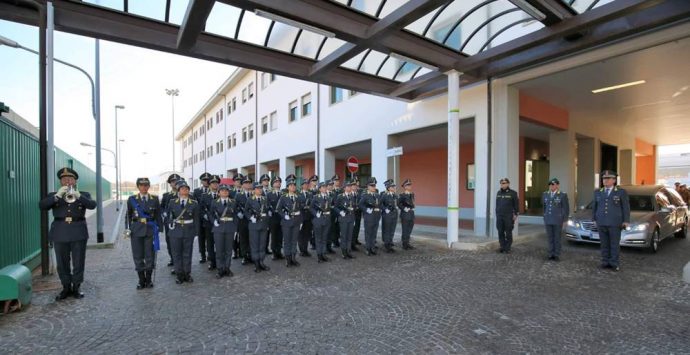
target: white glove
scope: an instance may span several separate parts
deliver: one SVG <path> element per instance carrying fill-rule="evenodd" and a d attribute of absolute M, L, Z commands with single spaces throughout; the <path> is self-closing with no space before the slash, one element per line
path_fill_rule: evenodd
<path fill-rule="evenodd" d="M 76 199 L 79 199 L 81 195 L 79 191 L 75 189 L 73 192 L 73 196 L 74 195 Z"/>
<path fill-rule="evenodd" d="M 385 209 L 385 213 L 387 214 L 390 213 L 390 209 Z"/>
<path fill-rule="evenodd" d="M 241 219 L 244 217 L 244 216 L 242 212 L 240 212 L 236 215 Z"/>
<path fill-rule="evenodd" d="M 206 214 L 204 214 L 203 218 L 207 221 L 209 221 L 208 215 Z"/>
<path fill-rule="evenodd" d="M 410 208 L 406 207 L 402 210 L 404 210 L 404 212 L 409 212 L 410 210 Z"/>
<path fill-rule="evenodd" d="M 215 222 L 214 220 L 214 225 L 215 227 L 219 227 L 220 226 L 217 220 Z"/>
<path fill-rule="evenodd" d="M 320 211 L 316 213 L 316 217 L 319 218 L 321 217 L 321 212 Z"/>
<path fill-rule="evenodd" d="M 268 212 L 268 216 L 271 217 L 273 215 L 272 211 L 269 210 Z"/>
<path fill-rule="evenodd" d="M 290 220 L 290 216 L 286 214 L 284 217 L 285 220 Z"/>
<path fill-rule="evenodd" d="M 63 186 L 59 188 L 55 195 L 58 198 L 63 198 L 64 194 L 67 192 L 68 188 L 67 186 Z"/>
<path fill-rule="evenodd" d="M 162 212 L 162 218 L 165 219 L 167 218 L 167 212 Z"/>
<path fill-rule="evenodd" d="M 347 214 L 343 211 L 340 211 L 340 215 L 343 217 L 347 216 L 345 215 Z"/>
<path fill-rule="evenodd" d="M 257 221 L 255 217 L 251 216 L 253 217 L 250 217 L 250 221 L 253 223 L 257 223 L 255 222 Z"/>
<path fill-rule="evenodd" d="M 366 211 L 367 214 L 372 214 L 373 210 L 372 208 L 367 208 Z"/>

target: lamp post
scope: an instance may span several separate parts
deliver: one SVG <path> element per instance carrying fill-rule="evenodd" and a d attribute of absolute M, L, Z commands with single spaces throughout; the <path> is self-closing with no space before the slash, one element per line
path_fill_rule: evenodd
<path fill-rule="evenodd" d="M 174 108 L 174 98 L 179 95 L 179 89 L 166 89 L 166 94 L 171 97 L 172 117 L 172 154 L 173 158 L 172 171 L 175 172 L 175 141 Z"/>
<path fill-rule="evenodd" d="M 121 159 L 121 145 L 126 141 L 123 139 L 119 139 L 118 142 L 118 149 L 117 153 L 118 159 L 117 165 L 121 168 L 116 172 L 119 176 L 118 177 L 119 183 L 122 184 L 122 179 L 121 174 L 122 170 Z M 118 188 L 120 189 L 120 193 L 122 194 L 122 185 Z"/>
<path fill-rule="evenodd" d="M 119 211 L 121 204 L 121 191 L 119 171 L 120 164 L 119 161 L 119 149 L 118 126 L 118 109 L 125 109 L 125 105 L 115 105 L 115 138 L 116 148 L 115 146 L 116 154 L 116 159 L 115 163 L 116 171 L 116 200 L 117 198 L 116 210 Z"/>

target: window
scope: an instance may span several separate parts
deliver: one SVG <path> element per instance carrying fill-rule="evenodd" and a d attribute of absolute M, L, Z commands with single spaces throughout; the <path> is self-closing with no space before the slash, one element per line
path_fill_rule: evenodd
<path fill-rule="evenodd" d="M 297 101 L 294 101 L 289 104 L 289 122 L 293 122 L 297 120 Z"/>
<path fill-rule="evenodd" d="M 227 139 L 227 149 L 233 148 L 232 147 L 232 136 L 228 136 Z"/>
<path fill-rule="evenodd" d="M 303 118 L 310 115 L 312 111 L 311 99 L 311 95 L 310 93 L 305 95 L 301 98 L 302 111 L 301 113 Z"/>
<path fill-rule="evenodd" d="M 221 139 L 221 141 L 219 141 L 220 151 L 221 152 L 223 152 L 224 148 L 224 143 Z"/>
<path fill-rule="evenodd" d="M 358 95 L 358 92 L 354 90 L 349 90 L 349 96 L 352 97 L 356 95 L 357 93 Z"/>
<path fill-rule="evenodd" d="M 222 121 L 224 117 L 223 112 L 224 114 L 223 109 L 223 108 L 220 109 L 219 120 Z"/>
<path fill-rule="evenodd" d="M 198 138 L 198 132 L 196 131 L 194 131 L 193 135 L 193 139 L 195 142 Z"/>
<path fill-rule="evenodd" d="M 249 140 L 253 139 L 254 135 L 254 125 L 252 124 L 250 124 L 248 128 L 248 138 Z"/>
<path fill-rule="evenodd" d="M 342 88 L 334 87 L 330 87 L 330 104 L 335 104 L 341 102 L 343 99 L 343 90 Z"/>
<path fill-rule="evenodd" d="M 247 90 L 246 88 L 242 90 L 242 103 L 245 103 L 247 100 Z"/>
<path fill-rule="evenodd" d="M 247 140 L 247 127 L 246 127 L 242 129 L 242 142 L 246 142 Z"/>
<path fill-rule="evenodd" d="M 264 134 L 268 132 L 268 118 L 269 117 L 265 116 L 261 119 L 261 133 Z"/>
<path fill-rule="evenodd" d="M 219 121 L 219 117 L 218 112 L 216 112 L 215 116 L 215 120 L 217 124 Z"/>
<path fill-rule="evenodd" d="M 200 160 L 202 160 L 202 162 L 205 158 L 205 153 L 207 152 L 203 151 L 201 152 L 200 153 Z"/>
<path fill-rule="evenodd" d="M 277 129 L 278 122 L 277 121 L 277 112 L 275 111 L 270 114 L 270 130 L 272 131 Z"/>
<path fill-rule="evenodd" d="M 234 112 L 236 109 L 236 103 L 237 101 L 235 96 L 232 100 L 232 111 Z"/>
<path fill-rule="evenodd" d="M 232 147 L 235 147 L 236 145 L 236 140 L 237 142 L 236 135 L 234 132 L 232 135 Z"/>
<path fill-rule="evenodd" d="M 216 152 L 217 155 L 220 151 L 220 146 L 219 142 L 216 142 L 215 146 Z"/>
<path fill-rule="evenodd" d="M 261 78 L 261 88 L 264 89 L 271 83 L 274 81 L 275 81 L 276 77 L 275 74 L 271 73 L 263 72 Z"/>
<path fill-rule="evenodd" d="M 249 98 L 252 98 L 254 95 L 254 84 L 253 82 L 248 85 Z"/>
<path fill-rule="evenodd" d="M 227 105 L 227 111 L 228 117 L 232 112 L 232 102 L 229 102 Z"/>

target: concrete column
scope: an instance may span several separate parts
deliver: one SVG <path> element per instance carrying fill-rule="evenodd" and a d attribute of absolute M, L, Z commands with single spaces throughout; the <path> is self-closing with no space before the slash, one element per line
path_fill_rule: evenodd
<path fill-rule="evenodd" d="M 335 156 L 334 152 L 328 149 L 324 149 L 320 157 L 319 170 L 318 174 L 320 181 L 325 181 L 326 179 L 330 179 L 333 174 L 335 170 Z"/>
<path fill-rule="evenodd" d="M 447 223 L 447 241 L 449 248 L 453 242 L 458 242 L 459 204 L 459 157 L 460 153 L 459 140 L 459 72 L 453 70 L 446 73 L 448 80 L 448 143 L 447 141 L 448 172 Z"/>
<path fill-rule="evenodd" d="M 485 113 L 475 115 L 474 133 L 474 145 L 475 151 L 474 155 L 475 175 L 474 206 L 474 235 L 485 236 L 490 235 L 490 231 L 487 227 L 487 205 L 490 188 L 487 183 L 489 162 L 487 157 L 489 146 L 488 115 L 488 107 L 486 107 Z"/>
<path fill-rule="evenodd" d="M 511 181 L 511 189 L 518 191 L 520 178 L 519 173 L 519 154 L 519 90 L 506 84 L 500 80 L 494 80 L 492 107 L 493 116 L 493 146 L 492 173 L 491 184 L 489 190 L 492 196 L 496 193 L 499 188 L 499 179 L 506 177 Z M 495 199 L 491 199 L 492 221 L 494 220 L 493 212 L 495 209 Z M 496 229 L 491 227 L 491 235 L 496 238 Z M 518 234 L 518 226 L 515 225 L 514 236 Z M 525 201 L 520 201 L 521 204 Z M 495 224 L 492 222 L 491 226 Z"/>
<path fill-rule="evenodd" d="M 549 134 L 549 148 L 550 156 L 549 163 L 550 177 L 559 178 L 561 191 L 566 192 L 570 198 L 569 200 L 571 210 L 574 210 L 575 204 L 575 192 L 576 174 L 575 170 L 576 162 L 576 144 L 574 131 L 554 131 Z M 545 191 L 547 187 L 542 187 Z"/>
<path fill-rule="evenodd" d="M 596 185 L 595 174 L 597 171 L 595 161 L 595 139 L 587 137 L 577 138 L 577 177 L 576 194 L 574 199 L 576 207 L 585 206 L 590 202 L 593 196 L 593 191 Z"/>
<path fill-rule="evenodd" d="M 374 132 L 371 141 L 371 152 L 372 176 L 376 178 L 378 183 L 377 186 L 382 192 L 384 188 L 383 182 L 389 177 L 388 163 L 388 159 L 386 156 L 386 151 L 388 148 L 388 137 L 386 134 L 382 134 L 378 132 Z"/>
<path fill-rule="evenodd" d="M 283 158 L 280 158 L 279 167 L 279 176 L 285 180 L 286 178 L 289 174 L 294 174 L 295 170 L 295 164 L 294 159 L 289 158 L 285 157 L 281 157 Z"/>
<path fill-rule="evenodd" d="M 633 184 L 634 178 L 634 166 L 635 156 L 632 149 L 625 149 L 623 150 L 619 150 L 619 166 L 620 168 L 618 173 L 620 177 L 620 185 L 628 185 Z"/>

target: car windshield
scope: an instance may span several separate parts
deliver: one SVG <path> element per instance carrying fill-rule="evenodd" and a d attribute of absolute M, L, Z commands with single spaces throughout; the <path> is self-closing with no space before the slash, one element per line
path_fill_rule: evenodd
<path fill-rule="evenodd" d="M 630 210 L 633 211 L 654 211 L 654 206 L 652 202 L 652 196 L 631 195 L 629 196 Z"/>

